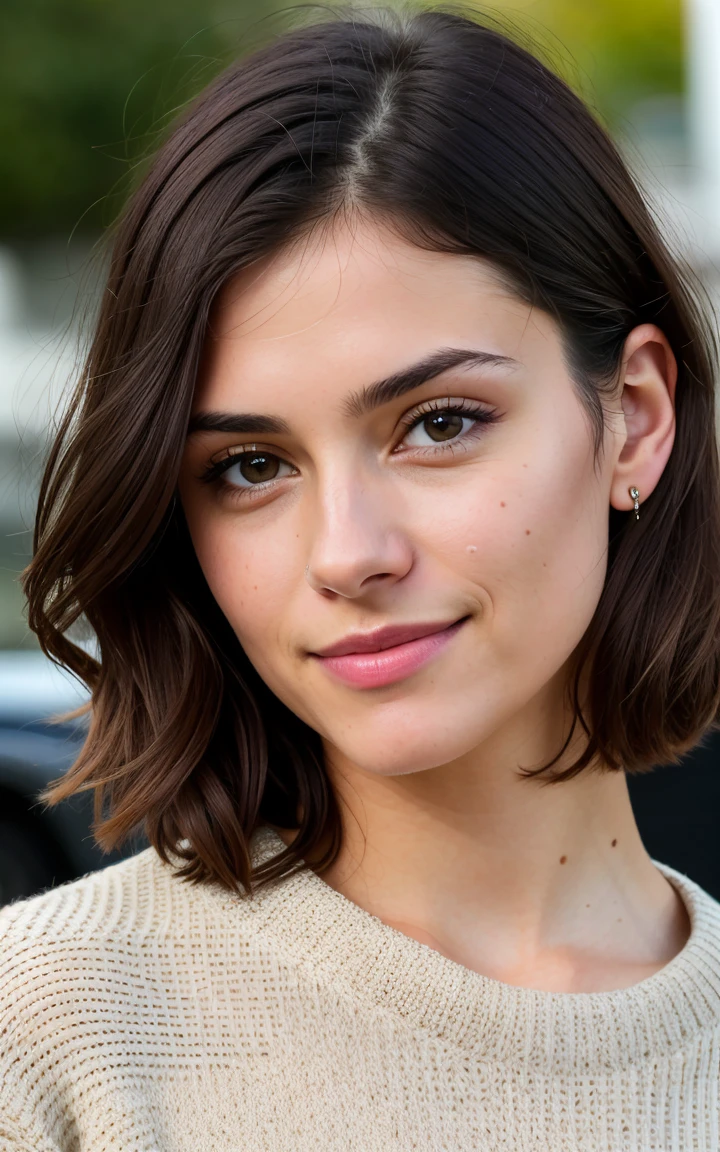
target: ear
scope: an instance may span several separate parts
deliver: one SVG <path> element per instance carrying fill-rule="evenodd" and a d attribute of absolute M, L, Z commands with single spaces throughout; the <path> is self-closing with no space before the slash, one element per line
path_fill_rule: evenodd
<path fill-rule="evenodd" d="M 628 489 L 634 486 L 639 490 L 640 504 L 654 490 L 669 458 L 675 435 L 675 390 L 677 378 L 677 363 L 666 337 L 656 325 L 646 324 L 634 328 L 625 341 L 621 364 L 620 383 L 622 387 L 621 402 L 624 419 L 625 438 L 616 463 L 611 483 L 610 504 L 618 510 L 630 510 L 634 505 Z"/>

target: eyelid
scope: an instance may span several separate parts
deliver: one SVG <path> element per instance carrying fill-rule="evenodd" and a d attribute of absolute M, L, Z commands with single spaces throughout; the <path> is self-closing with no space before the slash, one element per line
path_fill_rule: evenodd
<path fill-rule="evenodd" d="M 249 452 L 267 451 L 269 453 L 273 450 L 266 446 L 254 441 L 249 443 L 240 445 L 233 445 L 214 454 L 211 458 L 212 463 L 224 460 L 232 456 L 240 455 Z M 273 454 L 278 454 L 274 451 Z"/>

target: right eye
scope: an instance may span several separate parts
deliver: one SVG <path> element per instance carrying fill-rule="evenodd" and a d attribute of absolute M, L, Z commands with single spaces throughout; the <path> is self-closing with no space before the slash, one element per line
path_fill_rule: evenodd
<path fill-rule="evenodd" d="M 293 474 L 295 470 L 291 465 L 274 454 L 263 451 L 247 451 L 232 454 L 220 463 L 219 468 L 223 481 L 237 488 L 251 488 Z"/>

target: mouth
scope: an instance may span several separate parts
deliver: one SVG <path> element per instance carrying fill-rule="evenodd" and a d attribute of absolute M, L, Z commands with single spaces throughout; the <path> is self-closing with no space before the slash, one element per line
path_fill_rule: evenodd
<path fill-rule="evenodd" d="M 351 635 L 335 644 L 309 654 L 332 676 L 355 687 L 364 688 L 382 687 L 407 678 L 439 654 L 461 629 L 470 617 L 466 616 L 450 622 L 389 626 L 370 633 Z"/>

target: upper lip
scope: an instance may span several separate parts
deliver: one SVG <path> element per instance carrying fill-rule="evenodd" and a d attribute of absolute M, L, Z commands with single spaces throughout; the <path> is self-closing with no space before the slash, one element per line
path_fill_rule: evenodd
<path fill-rule="evenodd" d="M 458 621 L 459 617 L 451 620 L 400 625 L 391 625 L 364 633 L 353 633 L 336 643 L 315 651 L 311 654 L 322 657 L 333 657 L 359 653 L 376 652 L 429 635 L 442 631 Z"/>

